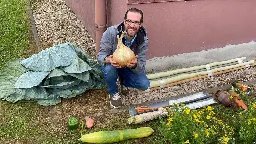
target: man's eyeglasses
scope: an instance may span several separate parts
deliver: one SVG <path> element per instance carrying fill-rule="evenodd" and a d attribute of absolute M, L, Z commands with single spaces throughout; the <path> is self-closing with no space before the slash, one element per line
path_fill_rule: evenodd
<path fill-rule="evenodd" d="M 141 24 L 139 21 L 134 21 L 127 19 L 124 21 L 129 25 L 133 24 L 137 26 Z"/>

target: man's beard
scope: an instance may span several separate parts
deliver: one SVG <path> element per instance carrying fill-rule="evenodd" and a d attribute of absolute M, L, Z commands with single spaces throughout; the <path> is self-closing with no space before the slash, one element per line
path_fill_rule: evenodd
<path fill-rule="evenodd" d="M 137 31 L 137 29 L 133 28 L 128 28 L 126 31 L 127 35 L 130 37 L 134 37 L 136 35 Z"/>

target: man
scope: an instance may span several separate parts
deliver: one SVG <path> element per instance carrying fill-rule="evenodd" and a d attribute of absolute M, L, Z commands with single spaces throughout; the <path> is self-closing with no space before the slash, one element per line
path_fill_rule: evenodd
<path fill-rule="evenodd" d="M 124 20 L 121 24 L 109 27 L 103 34 L 100 44 L 100 49 L 97 55 L 97 61 L 101 64 L 103 73 L 104 73 L 104 78 L 106 82 L 108 87 L 108 91 L 110 99 L 110 105 L 115 108 L 122 106 L 121 96 L 118 90 L 117 79 L 121 80 L 121 85 L 124 85 L 126 87 L 136 88 L 142 90 L 146 90 L 151 85 L 145 73 L 146 58 L 146 54 L 148 49 L 148 41 L 147 34 L 145 29 L 142 25 L 143 21 L 143 12 L 136 8 L 131 8 L 125 13 Z M 126 34 L 123 39 L 123 43 L 132 50 L 133 50 L 136 56 L 134 60 L 133 60 L 125 67 L 120 67 L 119 64 L 112 60 L 112 53 L 116 50 L 117 46 L 117 36 L 121 35 L 122 31 L 126 31 Z"/>

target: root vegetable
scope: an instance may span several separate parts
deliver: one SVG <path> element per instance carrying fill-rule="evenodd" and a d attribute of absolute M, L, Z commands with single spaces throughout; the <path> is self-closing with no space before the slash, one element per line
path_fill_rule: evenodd
<path fill-rule="evenodd" d="M 124 36 L 125 32 L 122 32 L 121 36 L 116 38 L 118 39 L 118 41 L 117 48 L 113 54 L 113 61 L 117 62 L 121 67 L 123 67 L 127 66 L 130 62 L 132 60 L 135 58 L 135 54 L 134 53 L 130 48 L 126 46 L 122 43 L 122 39 Z"/>
<path fill-rule="evenodd" d="M 157 111 L 149 112 L 133 116 L 129 118 L 128 119 L 128 124 L 137 124 L 152 120 L 159 117 L 163 117 L 167 115 L 168 113 L 166 109 L 161 107 L 157 109 L 159 110 Z"/>
<path fill-rule="evenodd" d="M 94 121 L 96 121 L 92 118 L 88 118 L 90 117 L 86 118 L 86 127 L 88 128 L 92 128 L 94 125 Z"/>

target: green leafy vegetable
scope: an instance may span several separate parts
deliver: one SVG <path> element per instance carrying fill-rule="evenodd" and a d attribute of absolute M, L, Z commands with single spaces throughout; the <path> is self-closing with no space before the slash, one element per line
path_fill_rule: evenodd
<path fill-rule="evenodd" d="M 33 100 L 37 101 L 41 105 L 47 106 L 50 105 L 55 105 L 61 102 L 61 98 L 69 98 L 74 97 L 81 94 L 86 91 L 92 89 L 102 89 L 106 87 L 106 85 L 99 65 L 96 60 L 91 59 L 83 50 L 70 43 L 63 43 L 44 50 L 37 54 L 35 54 L 28 58 L 23 60 L 19 60 L 11 61 L 0 73 L 0 99 L 5 100 L 12 102 L 16 102 L 20 100 Z"/>

